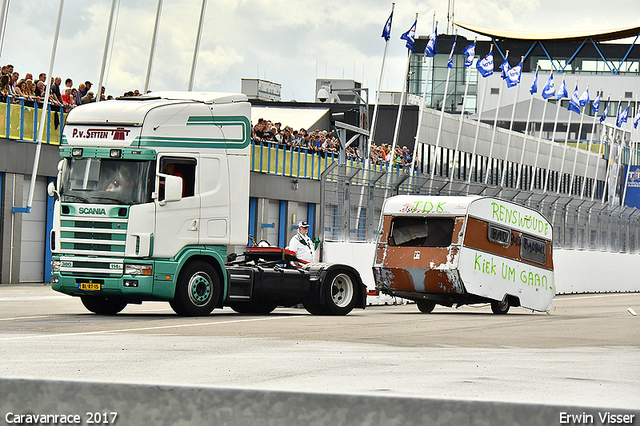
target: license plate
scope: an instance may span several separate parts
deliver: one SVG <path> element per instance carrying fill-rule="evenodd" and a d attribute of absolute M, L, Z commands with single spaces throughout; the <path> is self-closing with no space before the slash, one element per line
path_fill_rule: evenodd
<path fill-rule="evenodd" d="M 82 290 L 93 291 L 97 291 L 101 289 L 101 284 L 99 283 L 89 283 L 81 282 L 83 283 L 79 283 L 79 289 Z"/>

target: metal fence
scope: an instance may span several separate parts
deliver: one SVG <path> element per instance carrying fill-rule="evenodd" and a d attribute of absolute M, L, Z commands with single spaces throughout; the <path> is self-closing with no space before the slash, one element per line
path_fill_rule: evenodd
<path fill-rule="evenodd" d="M 567 249 L 601 251 L 620 253 L 640 253 L 640 210 L 624 206 L 616 206 L 586 197 L 574 195 L 528 191 L 475 184 L 452 183 L 441 176 L 414 176 L 398 171 L 371 170 L 333 163 L 323 172 L 320 213 L 322 226 L 321 237 L 324 241 L 347 242 L 375 242 L 383 202 L 387 197 L 404 194 L 441 195 L 461 196 L 470 195 L 486 195 L 523 204 L 538 211 L 550 220 L 553 226 L 554 247 Z"/>

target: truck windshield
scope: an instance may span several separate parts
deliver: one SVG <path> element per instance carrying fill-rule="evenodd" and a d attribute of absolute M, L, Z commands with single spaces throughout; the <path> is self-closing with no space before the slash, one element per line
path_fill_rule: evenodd
<path fill-rule="evenodd" d="M 152 173 L 155 169 L 154 162 L 113 159 L 87 158 L 71 158 L 63 172 L 60 188 L 61 201 L 66 202 L 121 204 L 129 205 L 146 203 L 151 201 L 151 195 L 155 177 Z"/>

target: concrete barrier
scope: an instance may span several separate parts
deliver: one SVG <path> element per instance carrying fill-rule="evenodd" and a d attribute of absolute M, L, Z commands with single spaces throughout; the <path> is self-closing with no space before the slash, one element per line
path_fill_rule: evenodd
<path fill-rule="evenodd" d="M 574 407 L 461 400 L 432 399 L 343 394 L 322 394 L 216 388 L 76 382 L 15 379 L 0 379 L 0 425 L 22 424 L 113 424 L 123 426 L 149 425 L 160 426 L 195 426 L 199 425 L 250 426 L 272 425 L 279 426 L 327 425 L 410 426 L 440 425 L 445 426 L 484 425 L 498 426 L 578 424 L 604 425 L 616 423 L 639 424 L 640 411 L 617 409 Z M 39 423 L 34 418 L 39 415 Z"/>
<path fill-rule="evenodd" d="M 636 254 L 615 253 L 592 251 L 554 249 L 553 254 L 557 294 L 613 292 L 640 292 L 640 256 Z M 372 270 L 372 265 L 375 254 L 375 243 L 324 243 L 324 250 L 325 261 L 352 265 L 357 269 L 368 289 L 374 290 L 375 286 Z"/>

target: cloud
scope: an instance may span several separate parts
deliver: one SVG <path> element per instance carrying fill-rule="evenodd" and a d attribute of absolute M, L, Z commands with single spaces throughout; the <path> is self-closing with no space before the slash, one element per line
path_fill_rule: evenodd
<path fill-rule="evenodd" d="M 355 0 L 349 1 L 323 0 L 208 0 L 194 87 L 200 90 L 239 91 L 241 78 L 264 78 L 282 85 L 283 99 L 314 100 L 315 78 L 355 78 L 373 91 L 378 81 L 384 46 L 381 31 L 391 9 L 389 0 Z M 578 9 L 575 3 L 546 0 L 457 0 L 454 19 L 467 23 L 499 29 L 530 31 L 560 31 L 595 30 L 640 25 L 640 4 L 635 0 L 618 0 L 615 7 L 603 8 L 600 0 L 582 0 Z M 53 74 L 71 78 L 77 83 L 88 79 L 96 83 L 99 78 L 111 0 L 65 0 L 60 36 Z M 145 80 L 158 0 L 120 1 L 115 34 L 106 78 L 107 92 L 116 95 L 135 88 L 142 90 Z M 164 0 L 150 84 L 151 88 L 161 90 L 185 90 L 188 84 L 202 0 Z M 4 64 L 12 62 L 21 74 L 45 72 L 48 67 L 59 2 L 35 0 L 11 1 L 1 60 Z M 448 2 L 444 0 L 410 0 L 395 4 L 392 37 L 388 45 L 383 90 L 401 90 L 407 51 L 399 37 L 410 27 L 419 11 L 417 35 L 428 35 L 431 31 L 435 11 L 441 33 L 445 31 Z"/>

